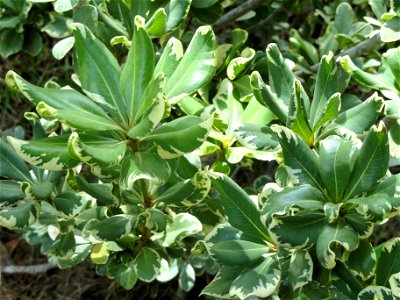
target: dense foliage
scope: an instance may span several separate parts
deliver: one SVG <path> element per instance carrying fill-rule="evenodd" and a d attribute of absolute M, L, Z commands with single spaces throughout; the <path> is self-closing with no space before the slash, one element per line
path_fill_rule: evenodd
<path fill-rule="evenodd" d="M 114 279 L 126 289 L 132 289 L 137 282 L 166 282 L 177 278 L 181 290 L 190 291 L 198 277 L 209 274 L 215 277 L 201 292 L 211 298 L 244 299 L 250 296 L 273 299 L 400 299 L 400 236 L 377 245 L 370 235 L 376 226 L 400 214 L 400 176 L 397 171 L 400 164 L 400 48 L 396 43 L 400 38 L 400 1 L 293 1 L 247 1 L 187 0 L 183 1 L 23 0 L 3 1 L 0 21 L 1 37 L 12 35 L 12 43 L 0 42 L 0 54 L 5 58 L 23 48 L 35 56 L 41 52 L 40 31 L 60 39 L 51 50 L 55 58 L 74 57 L 72 78 L 51 79 L 42 87 L 31 83 L 12 70 L 7 73 L 5 80 L 9 88 L 22 94 L 37 110 L 24 115 L 31 125 L 28 137 L 21 127 L 4 130 L 0 142 L 0 225 L 21 233 L 30 244 L 39 245 L 51 262 L 62 268 L 72 267 L 86 260 L 95 264 L 97 273 Z M 43 9 L 48 22 L 35 22 L 34 8 Z M 250 182 L 238 179 L 243 170 L 253 170 Z M 266 170 L 254 169 L 261 161 Z M 27 43 L 26 34 L 36 42 Z"/>

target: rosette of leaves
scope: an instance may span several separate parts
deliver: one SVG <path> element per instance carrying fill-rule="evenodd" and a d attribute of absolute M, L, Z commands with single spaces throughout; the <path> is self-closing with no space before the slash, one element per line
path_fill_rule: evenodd
<path fill-rule="evenodd" d="M 37 168 L 53 171 L 68 170 L 68 184 L 74 191 L 56 201 L 63 203 L 73 203 L 80 193 L 91 199 L 83 211 L 73 210 L 73 215 L 63 226 L 69 232 L 56 246 L 75 259 L 65 260 L 56 259 L 60 267 L 67 267 L 79 262 L 89 254 L 93 262 L 98 264 L 97 273 L 114 278 L 127 289 L 132 288 L 137 279 L 149 282 L 172 272 L 184 249 L 191 246 L 181 240 L 202 231 L 202 224 L 194 215 L 202 212 L 176 213 L 167 206 L 167 198 L 157 201 L 169 187 L 183 180 L 184 192 L 175 194 L 174 201 L 200 203 L 207 195 L 211 184 L 196 165 L 191 163 L 188 154 L 201 145 L 208 135 L 213 122 L 213 107 L 208 107 L 193 115 L 173 119 L 170 113 L 171 106 L 194 92 L 210 80 L 214 73 L 216 64 L 215 51 L 216 46 L 214 34 L 209 26 L 199 27 L 185 53 L 180 41 L 173 38 L 169 40 L 157 62 L 154 49 L 143 18 L 137 16 L 135 20 L 135 30 L 126 62 L 121 66 L 105 45 L 83 24 L 75 23 L 73 28 L 77 74 L 78 91 L 70 87 L 58 88 L 43 88 L 32 85 L 10 70 L 7 76 L 8 85 L 23 93 L 25 97 L 35 105 L 40 116 L 49 120 L 56 120 L 62 124 L 62 129 L 47 137 L 27 141 L 11 137 L 8 139 L 18 156 Z M 193 279 L 193 267 L 179 263 L 184 284 Z M 42 211 L 51 216 L 60 209 L 54 202 L 49 205 L 42 203 Z M 65 251 L 74 241 L 78 245 L 71 251 Z M 81 167 L 92 172 L 78 173 Z M 54 236 L 61 236 L 56 230 Z"/>

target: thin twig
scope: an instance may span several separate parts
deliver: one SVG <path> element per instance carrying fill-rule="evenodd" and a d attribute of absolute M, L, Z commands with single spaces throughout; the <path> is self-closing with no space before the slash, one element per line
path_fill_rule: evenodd
<path fill-rule="evenodd" d="M 55 265 L 46 263 L 47 264 L 41 264 L 24 266 L 20 266 L 12 265 L 3 267 L 1 271 L 3 273 L 10 274 L 19 273 L 32 274 L 32 275 L 45 272 L 56 267 Z"/>
<path fill-rule="evenodd" d="M 382 44 L 381 38 L 379 33 L 378 33 L 366 40 L 348 49 L 343 52 L 336 55 L 335 57 L 336 59 L 347 55 L 351 58 L 355 58 L 360 56 L 364 54 L 366 54 L 375 49 L 380 45 Z M 312 65 L 310 68 L 311 71 L 317 71 L 319 67 L 320 63 L 319 63 Z M 304 70 L 300 70 L 294 73 L 294 74 L 298 76 L 305 72 Z"/>
<path fill-rule="evenodd" d="M 218 29 L 234 21 L 239 17 L 245 14 L 249 11 L 257 7 L 263 3 L 264 2 L 266 2 L 266 0 L 249 0 L 244 3 L 233 9 L 221 17 L 214 25 L 214 29 Z"/>

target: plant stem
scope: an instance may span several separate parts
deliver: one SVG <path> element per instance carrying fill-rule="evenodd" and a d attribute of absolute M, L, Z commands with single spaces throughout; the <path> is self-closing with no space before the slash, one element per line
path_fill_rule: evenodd
<path fill-rule="evenodd" d="M 257 7 L 262 4 L 266 0 L 249 0 L 244 3 L 233 9 L 221 17 L 214 25 L 214 29 L 219 29 L 230 23 L 234 21 L 239 17 L 245 14 L 249 11 Z"/>

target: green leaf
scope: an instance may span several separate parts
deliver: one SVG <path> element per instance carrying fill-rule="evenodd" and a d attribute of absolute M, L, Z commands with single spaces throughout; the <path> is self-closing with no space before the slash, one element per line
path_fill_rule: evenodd
<path fill-rule="evenodd" d="M 76 166 L 80 162 L 69 154 L 67 149 L 68 135 L 64 135 L 62 136 L 58 136 L 28 141 L 19 140 L 9 136 L 8 139 L 17 154 L 28 163 L 43 169 L 52 170 L 62 170 Z"/>
<path fill-rule="evenodd" d="M 79 245 L 79 244 L 75 246 L 75 251 L 72 256 L 66 259 L 61 258 L 57 258 L 57 264 L 59 268 L 64 269 L 66 268 L 70 268 L 84 261 L 89 254 L 90 253 L 91 245 L 85 244 Z"/>
<path fill-rule="evenodd" d="M 317 189 L 308 185 L 305 185 L 297 187 L 286 187 L 281 191 L 269 195 L 262 209 L 261 214 L 261 221 L 267 225 L 271 222 L 271 219 L 276 215 L 283 215 L 290 214 L 291 211 L 297 211 L 299 208 L 306 211 L 312 211 L 323 210 L 323 205 L 326 200 L 320 191 Z M 261 193 L 259 197 L 263 197 Z"/>
<path fill-rule="evenodd" d="M 294 291 L 306 285 L 312 281 L 313 267 L 313 262 L 311 256 L 307 250 L 299 249 L 300 250 L 295 250 L 291 256 L 290 261 L 288 272 L 288 280 L 291 286 Z"/>
<path fill-rule="evenodd" d="M 273 120 L 277 118 L 275 116 L 270 109 L 260 104 L 254 96 L 252 96 L 246 106 L 242 115 L 241 114 L 240 123 L 242 124 L 246 123 L 253 124 L 266 125 L 268 124 Z"/>
<path fill-rule="evenodd" d="M 225 44 L 218 46 L 218 50 L 227 52 L 226 55 L 221 55 L 221 57 L 218 57 L 219 60 L 222 58 L 222 59 L 223 60 L 218 62 L 218 74 L 225 69 L 231 60 L 235 57 L 236 57 L 238 52 L 242 47 L 246 41 L 248 37 L 248 32 L 240 28 L 236 28 L 232 30 L 232 44 Z M 226 50 L 223 49 L 226 48 Z"/>
<path fill-rule="evenodd" d="M 189 11 L 191 1 L 189 0 L 172 0 L 166 5 L 165 10 L 168 16 L 167 25 L 167 31 L 171 30 L 177 27 L 185 18 Z"/>
<path fill-rule="evenodd" d="M 73 33 L 75 38 L 75 45 L 79 78 L 83 89 L 89 97 L 118 120 L 121 124 L 126 125 L 127 121 L 127 110 L 123 96 L 119 86 L 121 74 L 120 67 L 116 59 L 103 43 L 98 40 L 84 24 L 74 23 Z"/>
<path fill-rule="evenodd" d="M 334 268 L 336 264 L 335 260 L 337 255 L 338 247 L 342 247 L 345 251 L 353 251 L 357 248 L 359 244 L 359 240 L 357 234 L 354 230 L 349 227 L 339 222 L 335 224 L 327 224 L 322 228 L 317 241 L 316 246 L 316 250 L 318 259 L 324 268 L 330 269 Z"/>
<path fill-rule="evenodd" d="M 112 187 L 108 184 L 93 183 L 89 183 L 81 176 L 76 176 L 75 178 L 78 185 L 80 189 L 81 189 L 88 194 L 95 198 L 98 205 L 112 205 L 114 202 L 114 198 L 111 192 Z"/>
<path fill-rule="evenodd" d="M 335 17 L 334 26 L 337 32 L 337 33 L 344 34 L 349 34 L 352 28 L 353 22 L 353 12 L 352 8 L 349 4 L 344 2 L 337 6 L 336 13 Z"/>
<path fill-rule="evenodd" d="M 369 286 L 365 288 L 358 294 L 358 300 L 372 300 L 376 299 L 389 300 L 393 300 L 393 298 L 391 290 L 387 288 L 380 286 Z"/>
<path fill-rule="evenodd" d="M 383 123 L 379 123 L 378 127 L 374 126 L 371 129 L 368 133 L 358 154 L 355 163 L 346 192 L 346 200 L 367 191 L 376 185 L 376 182 L 385 175 L 388 167 L 389 153 L 389 149 L 387 133 Z"/>
<path fill-rule="evenodd" d="M 181 42 L 173 37 L 168 40 L 154 70 L 154 74 L 164 73 L 167 78 L 171 77 L 171 76 L 175 71 L 183 55 L 183 47 Z"/>
<path fill-rule="evenodd" d="M 134 261 L 134 269 L 139 279 L 145 282 L 150 282 L 154 280 L 158 274 L 161 268 L 160 255 L 153 249 L 147 247 L 143 247 L 139 252 Z"/>
<path fill-rule="evenodd" d="M 65 217 L 71 217 L 75 216 L 82 210 L 85 203 L 81 197 L 76 194 L 72 192 L 64 192 L 56 197 L 55 199 L 54 197 L 53 203 L 56 209 Z"/>
<path fill-rule="evenodd" d="M 23 199 L 25 197 L 25 193 L 22 191 L 21 184 L 18 183 L 12 180 L 1 180 L 0 183 L 0 207 L 12 204 L 19 200 Z"/>
<path fill-rule="evenodd" d="M 161 69 L 159 69 L 167 75 L 167 82 L 164 90 L 168 101 L 171 104 L 175 103 L 182 99 L 186 96 L 194 92 L 210 80 L 214 73 L 216 68 L 216 58 L 215 54 L 216 46 L 215 36 L 210 26 L 202 26 L 197 29 L 184 55 L 180 60 L 173 73 L 169 77 L 168 73 Z"/>
<path fill-rule="evenodd" d="M 356 250 L 351 252 L 347 261 L 346 264 L 348 267 L 365 281 L 371 277 L 374 276 L 374 272 L 376 264 L 376 255 L 371 243 L 367 240 L 360 240 L 359 246 Z"/>
<path fill-rule="evenodd" d="M 260 258 L 264 255 L 267 255 L 269 251 L 269 247 L 263 244 L 259 244 L 247 241 L 241 240 L 227 240 L 225 241 L 216 242 L 212 247 L 211 245 L 209 252 L 211 257 L 221 264 L 226 265 L 245 265 L 254 262 Z"/>
<path fill-rule="evenodd" d="M 320 146 L 318 164 L 318 168 L 325 186 L 329 193 L 336 203 L 340 202 L 341 199 L 349 181 L 356 154 L 356 145 L 351 141 L 346 141 L 336 136 L 332 136 L 321 141 Z"/>
<path fill-rule="evenodd" d="M 272 242 L 267 232 L 267 228 L 261 223 L 259 211 L 254 203 L 244 191 L 244 190 L 237 185 L 232 179 L 227 176 L 222 174 L 215 175 L 216 178 L 211 177 L 212 183 L 219 194 L 222 207 L 223 207 L 225 216 L 230 224 L 234 227 L 262 242 L 267 241 Z"/>
<path fill-rule="evenodd" d="M 14 152 L 13 148 L 0 138 L 0 175 L 11 179 L 28 182 L 32 183 L 32 179 L 29 170 L 23 160 Z"/>
<path fill-rule="evenodd" d="M 196 234 L 202 230 L 202 225 L 200 221 L 195 217 L 187 213 L 180 213 L 173 217 L 172 223 L 168 224 L 165 232 L 161 233 L 154 234 L 152 237 L 153 240 L 161 239 L 163 240 L 162 245 L 165 247 L 171 246 L 173 244 L 190 235 Z"/>
<path fill-rule="evenodd" d="M 107 248 L 107 242 L 103 242 L 101 243 L 95 244 L 92 249 L 90 256 L 91 260 L 94 264 L 106 264 L 109 258 L 109 251 Z"/>
<path fill-rule="evenodd" d="M 121 77 L 119 82 L 119 86 L 125 99 L 129 118 L 129 123 L 133 122 L 137 115 L 138 109 L 144 99 L 142 99 L 145 89 L 152 77 L 155 63 L 155 59 L 153 45 L 149 36 L 145 29 L 144 18 L 137 16 L 135 19 L 135 28 L 131 45 L 125 65 L 122 71 Z"/>
<path fill-rule="evenodd" d="M 400 272 L 394 274 L 390 277 L 389 282 L 392 292 L 394 299 L 399 299 L 400 295 Z"/>
<path fill-rule="evenodd" d="M 334 93 L 328 100 L 324 110 L 322 113 L 322 116 L 313 128 L 312 133 L 314 135 L 317 133 L 320 128 L 330 121 L 335 119 L 338 117 L 341 106 L 341 97 L 339 93 Z"/>
<path fill-rule="evenodd" d="M 275 243 L 287 247 L 300 249 L 311 246 L 316 242 L 322 228 L 326 222 L 326 217 L 321 211 L 301 211 L 293 215 L 289 215 L 283 216 L 275 215 L 272 219 L 268 227 L 271 236 Z M 296 235 L 292 233 L 296 231 Z"/>
<path fill-rule="evenodd" d="M 123 288 L 127 290 L 131 290 L 135 285 L 137 281 L 138 278 L 134 270 L 134 262 L 133 260 L 125 264 L 121 263 L 117 263 L 109 267 L 108 270 L 115 278 L 115 279 Z"/>
<path fill-rule="evenodd" d="M 113 241 L 117 240 L 129 233 L 136 220 L 135 216 L 121 214 L 119 215 L 115 215 L 104 219 L 100 221 L 93 219 L 85 225 L 84 230 L 83 228 L 84 233 L 92 235 L 100 240 Z"/>
<path fill-rule="evenodd" d="M 243 271 L 233 282 L 230 289 L 229 294 L 233 297 L 237 297 L 242 300 L 247 298 L 250 296 L 254 296 L 263 298 L 269 296 L 275 292 L 279 285 L 281 277 L 281 272 L 279 264 L 274 256 L 270 256 L 263 261 L 259 264 L 255 266 L 250 266 Z"/>
<path fill-rule="evenodd" d="M 24 200 L 17 202 L 16 206 L 10 207 L 3 207 L 0 211 L 0 225 L 13 230 L 20 229 L 30 226 L 35 222 L 39 215 L 40 210 L 40 206 L 38 202 L 30 200 Z"/>
<path fill-rule="evenodd" d="M 295 183 L 300 184 L 309 184 L 318 188 L 322 191 L 324 190 L 322 186 L 322 181 L 318 171 L 318 160 L 317 156 L 299 136 L 289 129 L 285 127 L 277 125 L 274 125 L 270 127 L 278 136 L 282 149 L 285 165 L 290 168 L 294 178 L 296 179 Z"/>
<path fill-rule="evenodd" d="M 71 50 L 75 43 L 75 41 L 74 37 L 68 37 L 61 40 L 54 45 L 52 49 L 52 53 L 53 57 L 59 60 L 63 59 L 70 50 Z"/>
<path fill-rule="evenodd" d="M 345 202 L 345 206 L 346 210 L 350 207 L 351 208 L 355 207 L 356 212 L 363 216 L 367 220 L 374 222 L 379 222 L 384 220 L 392 210 L 391 198 L 385 194 L 375 194 L 365 197 L 359 197 L 348 200 Z"/>
<path fill-rule="evenodd" d="M 70 231 L 66 233 L 59 233 L 51 246 L 49 253 L 51 255 L 53 255 L 59 258 L 66 259 L 70 258 L 73 254 L 75 250 L 76 244 L 74 233 L 73 231 Z"/>
<path fill-rule="evenodd" d="M 361 238 L 365 238 L 369 237 L 372 233 L 374 228 L 374 224 L 373 222 L 366 219 L 365 216 L 361 215 L 360 214 L 355 212 L 350 212 L 352 213 L 346 213 L 344 217 L 345 222 L 352 228 L 357 232 L 360 237 Z"/>
<path fill-rule="evenodd" d="M 305 92 L 299 80 L 295 79 L 294 84 L 292 97 L 291 104 L 289 108 L 289 112 L 288 121 L 287 125 L 290 125 L 290 129 L 292 130 L 300 136 L 309 144 L 311 144 L 312 138 L 312 133 L 308 122 L 308 118 L 303 99 L 302 98 L 302 94 Z"/>
<path fill-rule="evenodd" d="M 250 149 L 246 147 L 230 147 L 226 150 L 225 155 L 225 157 L 228 162 L 232 164 L 236 164 L 242 161 L 244 156 L 245 157 L 254 158 L 258 160 L 267 161 L 272 161 L 276 159 L 277 155 L 277 151 L 278 150 L 274 149 L 268 151 L 262 150 L 256 150 Z"/>
<path fill-rule="evenodd" d="M 400 190 L 396 187 L 400 186 L 400 174 L 396 174 L 389 177 L 385 179 L 378 183 L 377 187 L 373 190 L 371 191 L 371 195 L 380 193 L 388 195 L 391 198 L 399 199 L 400 197 Z"/>
<path fill-rule="evenodd" d="M 187 263 L 187 264 L 184 265 L 179 276 L 179 285 L 185 292 L 189 292 L 194 286 L 196 277 L 195 271 L 192 265 Z"/>
<path fill-rule="evenodd" d="M 158 156 L 154 154 L 146 152 L 137 152 L 125 157 L 122 163 L 122 167 L 120 179 L 120 185 L 122 189 L 127 190 L 131 190 L 135 182 L 140 179 L 150 180 L 152 182 L 158 185 L 161 185 L 166 182 L 171 173 L 171 169 L 165 161 Z"/>
<path fill-rule="evenodd" d="M 259 73 L 254 71 L 251 75 L 251 87 L 255 97 L 259 103 L 265 106 L 271 110 L 279 119 L 282 123 L 287 124 L 287 118 L 289 111 L 289 101 L 285 102 L 281 99 L 273 92 L 269 86 L 264 83 Z"/>
<path fill-rule="evenodd" d="M 0 43 L 0 55 L 5 59 L 9 57 L 9 56 L 18 52 L 22 49 L 23 41 L 23 35 L 22 33 L 18 33 L 16 30 L 12 29 L 5 29 L 0 35 L 0 39 L 3 41 L 7 41 L 7 43 L 3 42 L 4 43 Z"/>
<path fill-rule="evenodd" d="M 164 8 L 159 8 L 146 23 L 146 29 L 149 34 L 149 35 L 158 37 L 162 35 L 166 32 L 167 28 L 167 19 L 168 17 L 166 13 Z"/>
<path fill-rule="evenodd" d="M 235 132 L 235 136 L 241 144 L 251 149 L 258 150 L 263 150 L 272 149 L 276 148 L 279 144 L 277 137 L 273 131 L 269 127 L 256 124 L 242 124 Z"/>
<path fill-rule="evenodd" d="M 252 62 L 254 58 L 256 53 L 254 49 L 249 48 L 245 48 L 241 53 L 241 56 L 233 59 L 230 61 L 227 67 L 227 76 L 230 80 L 234 80 L 242 74 L 245 70 Z"/>
<path fill-rule="evenodd" d="M 310 119 L 311 127 L 314 128 L 322 117 L 323 112 L 327 104 L 328 99 L 334 94 L 338 92 L 342 92 L 346 87 L 349 76 L 339 68 L 336 67 L 335 57 L 331 51 L 329 54 L 322 57 L 318 71 L 316 85 L 315 87 L 313 101 L 311 102 L 310 113 Z"/>
<path fill-rule="evenodd" d="M 89 119 L 93 117 L 101 120 L 105 120 L 106 124 L 112 123 L 114 127 L 116 126 L 101 107 L 94 103 L 90 99 L 76 91 L 71 89 L 54 89 L 38 87 L 28 82 L 12 71 L 9 71 L 6 76 L 7 85 L 12 88 L 17 89 L 31 102 L 36 105 L 42 102 L 54 109 L 70 113 L 73 115 L 77 114 L 86 116 Z M 73 116 L 69 116 L 69 119 L 74 120 Z"/>
<path fill-rule="evenodd" d="M 122 140 L 119 135 L 114 132 L 101 132 L 89 131 L 78 135 L 78 132 L 73 132 L 70 136 L 68 142 L 68 147 L 69 153 L 83 162 L 95 167 L 109 167 L 118 164 L 124 157 L 126 150 L 126 141 Z"/>
<path fill-rule="evenodd" d="M 213 297 L 224 299 L 230 299 L 231 297 L 229 294 L 230 288 L 232 283 L 238 276 L 243 270 L 243 266 L 222 266 L 218 272 L 213 280 L 202 290 L 201 295 L 207 295 Z"/>
<path fill-rule="evenodd" d="M 384 103 L 383 99 L 374 94 L 369 98 L 360 104 L 341 113 L 338 118 L 328 125 L 321 135 L 321 138 L 336 132 L 342 135 L 347 135 L 350 133 L 360 134 L 369 129 L 376 121 L 379 115 L 382 110 Z"/>
<path fill-rule="evenodd" d="M 79 2 L 79 0 L 56 0 L 56 2 L 54 4 L 54 10 L 59 13 L 62 13 L 73 9 Z"/>
<path fill-rule="evenodd" d="M 181 156 L 186 153 L 193 151 L 200 146 L 207 137 L 212 125 L 213 119 L 212 115 L 205 112 L 201 117 L 193 116 L 184 116 L 164 124 L 155 130 L 149 135 L 142 139 L 145 141 L 153 141 L 157 146 L 157 151 L 160 156 L 165 159 L 172 159 Z"/>
<path fill-rule="evenodd" d="M 381 40 L 386 43 L 394 42 L 400 40 L 400 16 L 395 16 L 385 22 L 384 22 L 380 30 L 380 32 Z"/>
<path fill-rule="evenodd" d="M 379 285 L 389 287 L 390 282 L 389 281 L 390 277 L 394 274 L 400 272 L 400 238 L 397 237 L 385 243 L 381 253 L 379 259 L 376 271 L 376 283 Z"/>
<path fill-rule="evenodd" d="M 289 107 L 290 99 L 292 92 L 294 76 L 288 66 L 285 62 L 283 57 L 280 52 L 276 44 L 269 44 L 266 49 L 267 57 L 268 68 L 269 80 L 271 86 L 271 90 L 276 94 L 282 105 L 285 110 Z"/>

